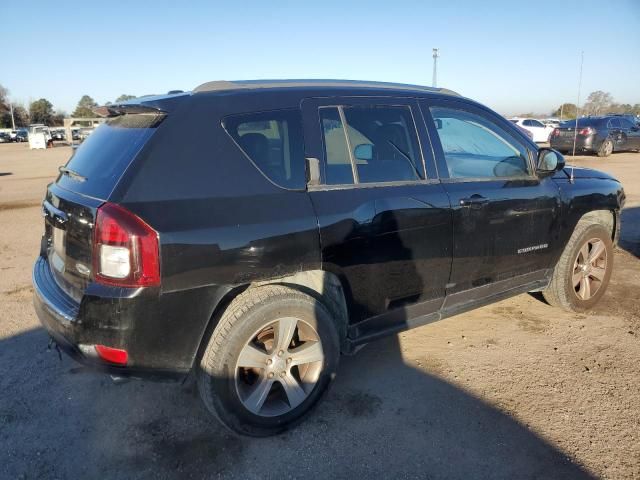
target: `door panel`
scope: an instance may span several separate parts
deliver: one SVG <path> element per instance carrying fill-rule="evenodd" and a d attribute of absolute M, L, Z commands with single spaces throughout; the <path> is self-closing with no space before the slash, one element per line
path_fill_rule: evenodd
<path fill-rule="evenodd" d="M 505 180 L 450 183 L 445 185 L 453 205 L 454 239 L 454 257 L 448 294 L 470 289 L 532 272 L 549 268 L 558 232 L 558 188 L 551 179 L 541 181 L 532 180 Z M 482 196 L 487 201 L 482 204 L 461 205 L 461 201 L 475 196 Z"/>
<path fill-rule="evenodd" d="M 338 274 L 343 280 L 351 305 L 350 322 L 354 324 L 375 317 L 376 329 L 384 329 L 408 320 L 410 306 L 421 305 L 410 312 L 423 314 L 437 311 L 442 304 L 451 266 L 452 228 L 449 199 L 442 185 L 436 180 L 399 180 L 391 174 L 392 182 L 358 183 L 359 175 L 351 175 L 348 171 L 365 172 L 365 166 L 384 176 L 389 169 L 388 157 L 383 158 L 384 167 L 375 164 L 373 151 L 381 155 L 380 135 L 386 131 L 393 135 L 392 148 L 385 155 L 393 157 L 406 168 L 409 161 L 417 162 L 422 176 L 435 170 L 431 154 L 424 158 L 419 149 L 409 158 L 402 152 L 408 144 L 419 145 L 428 139 L 417 105 L 413 99 L 377 98 L 335 98 L 308 99 L 303 102 L 306 155 L 321 160 L 322 183 L 326 183 L 328 156 L 334 155 L 330 168 L 335 172 L 344 167 L 344 174 L 329 176 L 331 182 L 338 178 L 352 183 L 337 185 L 323 185 L 308 188 L 318 219 L 320 231 L 323 268 Z M 400 125 L 385 111 L 380 116 L 379 135 L 350 122 L 349 106 L 409 107 L 415 123 L 410 140 L 404 143 L 398 130 Z M 367 144 L 370 138 L 372 147 L 365 149 L 373 158 L 355 160 L 355 144 Z M 323 119 L 331 118 L 332 125 L 321 123 L 320 110 L 342 106 L 339 117 L 323 115 Z M 349 141 L 330 138 L 343 132 Z"/>
<path fill-rule="evenodd" d="M 558 188 L 550 178 L 538 179 L 533 172 L 532 157 L 536 151 L 511 132 L 513 126 L 499 116 L 479 107 L 456 101 L 438 101 L 421 103 L 434 146 L 439 165 L 444 165 L 444 175 L 451 177 L 442 181 L 452 203 L 454 238 L 452 271 L 447 296 L 469 291 L 468 295 L 455 295 L 461 303 L 479 298 L 489 290 L 480 287 L 511 279 L 530 282 L 534 271 L 545 275 L 558 245 L 560 204 Z"/>
<path fill-rule="evenodd" d="M 361 188 L 311 191 L 310 195 L 318 216 L 322 248 L 323 268 L 338 273 L 347 281 L 353 306 L 350 319 L 353 323 L 415 303 L 437 300 L 434 311 L 440 307 L 451 268 L 451 217 L 448 198 L 440 184 L 426 185 Z"/>

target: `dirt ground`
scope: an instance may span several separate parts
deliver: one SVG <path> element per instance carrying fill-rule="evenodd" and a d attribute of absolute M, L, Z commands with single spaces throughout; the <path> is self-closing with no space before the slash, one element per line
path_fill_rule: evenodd
<path fill-rule="evenodd" d="M 307 421 L 289 433 L 269 439 L 240 438 L 229 433 L 208 417 L 192 385 L 135 381 L 115 385 L 108 377 L 85 372 L 72 361 L 47 350 L 47 335 L 40 327 L 31 305 L 31 265 L 38 251 L 42 225 L 39 206 L 46 186 L 71 152 L 66 146 L 38 152 L 19 145 L 0 145 L 0 459 L 0 478 L 290 478 L 359 478 L 377 475 L 384 478 L 640 478 L 640 153 L 620 153 L 608 158 L 568 158 L 569 163 L 597 168 L 612 173 L 624 183 L 628 197 L 622 225 L 623 236 L 609 290 L 597 309 L 588 315 L 569 315 L 527 294 L 370 344 L 355 356 L 342 358 L 338 379 L 323 403 Z"/>

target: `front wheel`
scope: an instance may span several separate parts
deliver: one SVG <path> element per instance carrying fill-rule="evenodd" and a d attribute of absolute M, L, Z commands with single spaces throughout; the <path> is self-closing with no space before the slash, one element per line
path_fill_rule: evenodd
<path fill-rule="evenodd" d="M 613 263 L 613 246 L 610 233 L 600 224 L 577 223 L 578 224 L 558 262 L 555 266 L 551 282 L 542 295 L 549 304 L 561 307 L 568 311 L 581 312 L 592 308 L 604 294 L 608 285 L 612 271 Z"/>
<path fill-rule="evenodd" d="M 238 433 L 255 436 L 265 436 L 280 433 L 301 420 L 317 403 L 335 376 L 339 358 L 340 346 L 336 324 L 324 304 L 315 298 L 290 288 L 278 285 L 268 285 L 247 290 L 235 299 L 226 310 L 212 334 L 201 360 L 198 375 L 198 386 L 205 405 L 225 426 Z"/>

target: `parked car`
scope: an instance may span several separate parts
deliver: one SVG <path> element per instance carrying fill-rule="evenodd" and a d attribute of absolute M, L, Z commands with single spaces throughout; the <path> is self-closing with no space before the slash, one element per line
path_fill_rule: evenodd
<path fill-rule="evenodd" d="M 210 82 L 184 94 L 139 98 L 136 102 L 102 108 L 109 117 L 76 151 L 47 190 L 43 204 L 45 231 L 33 271 L 34 305 L 41 322 L 57 344 L 79 362 L 116 376 L 166 376 L 180 379 L 194 371 L 205 406 L 229 428 L 245 435 L 267 435 L 281 432 L 303 418 L 315 406 L 335 376 L 340 356 L 382 337 L 473 309 L 523 292 L 541 291 L 548 303 L 573 311 L 587 311 L 602 298 L 610 278 L 624 191 L 620 183 L 608 174 L 580 167 L 565 173 L 563 156 L 548 148 L 539 148 L 512 123 L 482 105 L 444 89 L 393 84 L 320 80 L 316 81 Z"/>
<path fill-rule="evenodd" d="M 64 130 L 52 130 L 51 132 L 51 136 L 53 140 L 55 140 L 60 141 L 65 140 L 65 135 Z"/>
<path fill-rule="evenodd" d="M 540 120 L 545 126 L 555 128 L 559 126 L 561 122 L 559 119 L 553 118 L 548 118 L 550 119 L 546 119 Z"/>
<path fill-rule="evenodd" d="M 5 132 L 0 132 L 0 143 L 11 143 L 11 141 L 12 141 L 9 133 Z"/>
<path fill-rule="evenodd" d="M 622 116 L 603 116 L 599 117 L 586 117 L 566 122 L 554 130 L 550 142 L 551 147 L 561 152 L 573 152 L 574 136 L 576 152 L 594 153 L 601 157 L 606 157 L 617 151 L 632 150 L 640 150 L 640 128 Z"/>
<path fill-rule="evenodd" d="M 527 130 L 519 125 L 516 125 L 517 128 L 525 135 L 531 140 L 533 141 L 534 137 L 532 132 L 528 130 Z"/>
<path fill-rule="evenodd" d="M 553 127 L 548 126 L 544 124 L 540 121 L 535 119 L 529 118 L 513 118 L 509 120 L 515 124 L 526 130 L 530 131 L 533 136 L 534 142 L 539 143 L 544 143 L 549 141 L 551 133 L 553 132 Z"/>
<path fill-rule="evenodd" d="M 16 136 L 14 140 L 16 142 L 27 142 L 28 140 L 28 131 L 23 129 L 17 131 Z"/>
<path fill-rule="evenodd" d="M 93 132 L 96 129 L 92 128 L 80 128 L 78 132 L 78 138 L 81 142 L 86 140 Z"/>

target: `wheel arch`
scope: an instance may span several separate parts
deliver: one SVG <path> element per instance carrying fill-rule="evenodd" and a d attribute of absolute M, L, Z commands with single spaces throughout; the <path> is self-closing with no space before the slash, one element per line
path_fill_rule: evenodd
<path fill-rule="evenodd" d="M 611 238 L 614 245 L 617 245 L 620 229 L 620 220 L 619 218 L 620 214 L 619 210 L 600 209 L 586 212 L 579 219 L 578 224 L 582 223 L 597 224 L 601 225 L 611 232 Z"/>
<path fill-rule="evenodd" d="M 203 334 L 195 357 L 191 367 L 196 366 L 205 350 L 212 333 L 228 306 L 241 294 L 248 290 L 268 285 L 281 285 L 294 289 L 311 296 L 322 302 L 328 309 L 336 323 L 340 337 L 341 352 L 348 352 L 347 329 L 349 315 L 345 293 L 342 282 L 338 276 L 333 273 L 323 270 L 309 270 L 282 277 L 241 285 L 231 289 L 219 300 L 214 309 Z"/>

